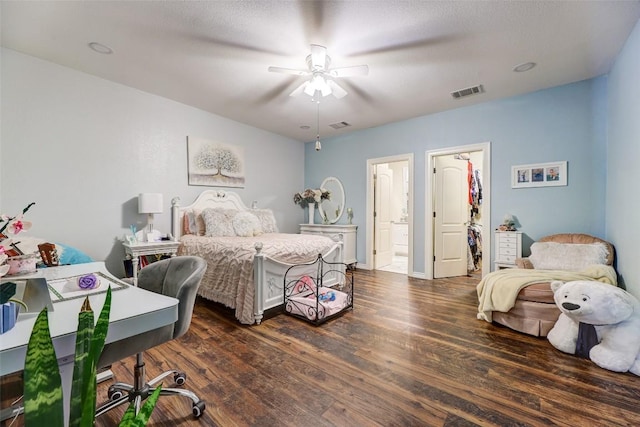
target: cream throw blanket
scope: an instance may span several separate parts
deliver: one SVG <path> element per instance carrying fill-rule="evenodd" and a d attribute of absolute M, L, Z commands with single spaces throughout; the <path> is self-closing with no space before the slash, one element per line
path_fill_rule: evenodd
<path fill-rule="evenodd" d="M 531 284 L 556 280 L 562 281 L 593 280 L 617 286 L 617 276 L 613 267 L 606 265 L 592 265 L 579 272 L 556 270 L 512 269 L 505 269 L 492 272 L 486 275 L 477 286 L 477 291 L 479 302 L 477 318 L 491 323 L 493 311 L 508 312 L 515 304 L 517 296 L 521 289 Z"/>

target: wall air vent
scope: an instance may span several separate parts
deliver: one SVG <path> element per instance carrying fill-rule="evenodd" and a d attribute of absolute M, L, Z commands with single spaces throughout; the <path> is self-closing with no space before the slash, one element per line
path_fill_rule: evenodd
<path fill-rule="evenodd" d="M 478 85 L 472 87 L 466 88 L 452 92 L 451 91 L 452 98 L 457 99 L 485 92 L 482 85 Z"/>
<path fill-rule="evenodd" d="M 331 127 L 335 129 L 340 129 L 346 127 L 351 126 L 348 122 L 342 121 L 340 122 L 335 123 L 328 125 Z"/>

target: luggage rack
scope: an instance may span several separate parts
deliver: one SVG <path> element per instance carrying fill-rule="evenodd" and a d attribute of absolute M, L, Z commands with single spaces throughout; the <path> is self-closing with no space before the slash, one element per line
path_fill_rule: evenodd
<path fill-rule="evenodd" d="M 287 314 L 301 318 L 313 324 L 318 325 L 345 313 L 348 309 L 353 309 L 353 270 L 347 269 L 347 265 L 343 263 L 333 263 L 324 261 L 320 253 L 315 261 L 308 263 L 293 265 L 286 272 L 284 276 L 284 309 Z"/>

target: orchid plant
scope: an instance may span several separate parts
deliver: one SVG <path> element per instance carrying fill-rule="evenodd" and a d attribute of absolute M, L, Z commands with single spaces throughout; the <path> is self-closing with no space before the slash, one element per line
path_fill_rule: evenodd
<path fill-rule="evenodd" d="M 306 208 L 310 204 L 316 203 L 320 203 L 322 200 L 326 200 L 330 199 L 330 191 L 322 188 L 316 189 L 307 188 L 302 192 L 294 194 L 293 201 L 297 204 L 304 208 Z"/>
<path fill-rule="evenodd" d="M 21 255 L 22 253 L 18 247 L 8 235 L 16 235 L 31 228 L 32 223 L 23 219 L 24 215 L 36 202 L 32 202 L 23 209 L 21 214 L 12 217 L 7 215 L 0 215 L 0 277 L 4 276 L 9 270 L 9 266 L 5 264 L 9 256 Z"/>

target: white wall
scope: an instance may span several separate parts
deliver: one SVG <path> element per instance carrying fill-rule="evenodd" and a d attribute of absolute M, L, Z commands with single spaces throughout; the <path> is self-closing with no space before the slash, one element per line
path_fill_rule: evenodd
<path fill-rule="evenodd" d="M 141 192 L 159 192 L 164 194 L 165 212 L 155 216 L 156 228 L 167 232 L 170 227 L 170 200 L 179 194 L 183 205 L 191 202 L 199 192 L 208 187 L 187 186 L 186 137 L 191 135 L 245 147 L 246 187 L 237 191 L 248 205 L 256 199 L 260 206 L 274 209 L 281 231 L 297 233 L 304 212 L 292 202 L 292 195 L 300 189 L 304 180 L 304 147 L 301 143 L 172 101 L 10 50 L 2 49 L 1 70 L 2 101 L 0 179 L 1 213 L 17 213 L 31 201 L 37 202 L 27 215 L 34 224 L 31 235 L 74 246 L 98 260 L 106 260 L 110 271 L 121 275 L 124 252 L 118 240 L 127 232 L 130 224 L 145 225 L 146 217 L 137 213 L 137 194 Z"/>
<path fill-rule="evenodd" d="M 451 110 L 325 139 L 320 152 L 315 152 L 312 143 L 305 144 L 305 184 L 309 186 L 322 181 L 325 176 L 335 176 L 343 182 L 346 194 L 346 206 L 354 209 L 354 224 L 359 225 L 357 240 L 358 259 L 363 264 L 366 254 L 366 195 L 366 160 L 409 153 L 414 153 L 414 223 L 413 234 L 414 272 L 425 272 L 425 224 L 419 218 L 425 218 L 425 199 L 430 196 L 425 189 L 425 152 L 487 142 L 491 142 L 491 218 L 485 218 L 485 229 L 491 230 L 498 226 L 507 212 L 517 216 L 525 236 L 525 246 L 545 235 L 564 232 L 586 233 L 605 238 L 604 214 L 606 175 L 606 77 L 588 80 L 514 97 Z M 559 161 L 568 160 L 568 186 L 520 189 L 511 189 L 511 169 L 513 165 Z"/>
<path fill-rule="evenodd" d="M 638 197 L 638 184 L 640 180 L 640 79 L 640 21 L 629 37 L 609 75 L 608 96 L 607 146 L 606 227 L 608 239 L 615 245 L 617 252 L 617 269 L 627 290 L 640 299 L 640 275 L 637 264 L 639 259 L 640 235 L 638 220 L 640 209 L 640 197 Z"/>

